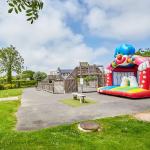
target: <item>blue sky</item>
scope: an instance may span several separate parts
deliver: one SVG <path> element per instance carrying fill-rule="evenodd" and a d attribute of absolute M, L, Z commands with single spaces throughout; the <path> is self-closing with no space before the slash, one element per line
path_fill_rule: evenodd
<path fill-rule="evenodd" d="M 119 45 L 123 43 L 128 43 L 134 45 L 136 49 L 141 48 L 149 48 L 150 28 L 150 0 L 127 0 L 125 1 L 117 0 L 56 0 L 44 0 L 44 7 L 38 20 L 32 25 L 27 22 L 24 14 L 7 14 L 8 7 L 5 1 L 1 2 L 0 9 L 0 44 L 2 48 L 13 44 L 19 51 L 25 59 L 25 66 L 36 71 L 40 70 L 48 73 L 50 70 L 54 70 L 59 66 L 62 68 L 72 68 L 78 65 L 79 61 L 87 61 L 91 63 L 107 65 L 113 60 L 114 49 Z"/>

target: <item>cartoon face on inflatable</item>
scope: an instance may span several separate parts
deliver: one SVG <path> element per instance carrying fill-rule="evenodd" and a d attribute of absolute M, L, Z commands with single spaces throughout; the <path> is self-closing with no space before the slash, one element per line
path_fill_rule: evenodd
<path fill-rule="evenodd" d="M 120 46 L 116 48 L 115 53 L 114 55 L 115 59 L 112 63 L 112 67 L 114 68 L 118 66 L 128 66 L 128 65 L 133 63 L 134 59 L 133 55 L 135 52 L 135 48 L 131 45 L 127 44 L 124 44 L 120 45 Z"/>

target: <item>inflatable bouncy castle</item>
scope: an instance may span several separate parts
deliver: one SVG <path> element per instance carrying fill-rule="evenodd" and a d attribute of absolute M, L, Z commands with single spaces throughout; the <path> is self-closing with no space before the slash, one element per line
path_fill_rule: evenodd
<path fill-rule="evenodd" d="M 114 56 L 115 58 L 113 62 L 108 66 L 105 72 L 105 77 L 106 85 L 105 87 L 101 87 L 97 89 L 97 92 L 104 94 L 106 94 L 120 96 L 132 98 L 143 98 L 150 97 L 150 57 L 144 57 L 136 55 L 135 54 L 135 49 L 132 45 L 126 44 L 124 44 L 116 48 Z"/>

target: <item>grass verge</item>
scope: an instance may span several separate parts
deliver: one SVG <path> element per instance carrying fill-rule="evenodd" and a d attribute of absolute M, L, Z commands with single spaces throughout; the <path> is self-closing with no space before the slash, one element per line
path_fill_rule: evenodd
<path fill-rule="evenodd" d="M 96 101 L 88 99 L 85 99 L 85 103 L 80 103 L 80 101 L 79 100 L 75 100 L 71 98 L 69 99 L 60 100 L 61 103 L 62 101 L 62 103 L 72 107 L 78 107 L 87 105 L 96 103 Z"/>
<path fill-rule="evenodd" d="M 4 90 L 0 90 L 0 98 L 9 97 L 18 96 L 22 95 L 22 93 L 23 89 L 19 88 L 17 89 L 12 89 Z"/>
<path fill-rule="evenodd" d="M 149 143 L 150 135 L 150 123 L 142 122 L 128 116 L 123 116 L 117 117 L 94 120 L 98 123 L 102 124 L 103 129 L 101 132 L 89 133 L 83 133 L 77 129 L 77 124 L 67 125 L 63 125 L 56 127 L 44 129 L 37 131 L 23 132 L 15 131 L 14 129 L 16 125 L 16 119 L 15 114 L 21 101 L 10 101 L 8 102 L 0 102 L 0 149 L 7 150 L 47 150 L 64 150 L 68 149 L 75 150 L 93 150 L 91 149 L 100 150 L 98 149 L 105 150 L 150 150 L 150 141 Z"/>

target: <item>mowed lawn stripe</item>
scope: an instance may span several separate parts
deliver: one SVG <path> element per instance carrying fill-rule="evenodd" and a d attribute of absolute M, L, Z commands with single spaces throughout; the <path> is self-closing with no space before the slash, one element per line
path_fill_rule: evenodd
<path fill-rule="evenodd" d="M 18 96 L 22 95 L 23 89 L 21 88 L 17 88 L 19 89 L 12 89 L 4 90 L 0 90 L 0 98 L 9 97 Z"/>
<path fill-rule="evenodd" d="M 146 122 L 139 121 L 129 116 L 124 116 L 100 119 L 94 121 L 102 125 L 102 131 L 98 132 L 90 133 L 84 133 L 78 130 L 76 123 L 69 125 L 63 125 L 55 127 L 43 129 L 36 131 L 31 131 L 21 132 L 15 130 L 17 120 L 15 114 L 17 110 L 20 105 L 20 101 L 11 101 L 9 102 L 0 102 L 0 149 L 4 149 L 11 150 L 19 149 L 34 150 L 32 149 L 41 150 L 49 149 L 62 150 L 70 149 L 75 150 L 89 150 L 94 149 L 109 150 L 107 149 L 116 150 L 129 150 L 133 149 L 140 150 L 150 150 L 150 141 L 149 143 L 150 135 L 150 123 Z"/>

